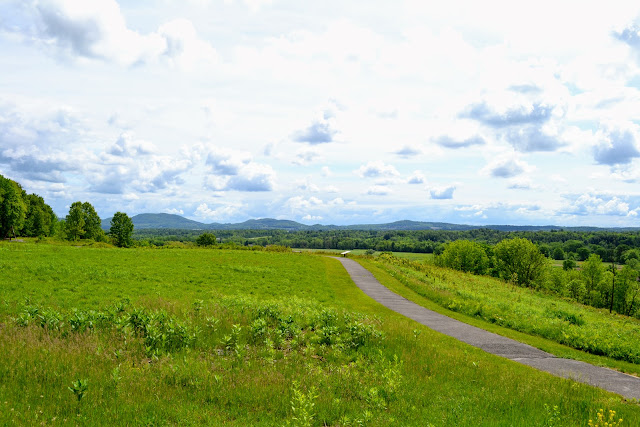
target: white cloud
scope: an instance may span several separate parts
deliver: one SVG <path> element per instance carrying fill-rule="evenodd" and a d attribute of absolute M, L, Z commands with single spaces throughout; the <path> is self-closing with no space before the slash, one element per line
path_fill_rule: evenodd
<path fill-rule="evenodd" d="M 172 208 L 170 209 L 165 209 L 164 212 L 169 214 L 180 215 L 184 215 L 184 211 L 182 209 Z"/>
<path fill-rule="evenodd" d="M 389 194 L 390 193 L 390 189 L 388 187 L 384 186 L 375 185 L 370 187 L 369 187 L 366 192 L 367 195 L 380 196 L 385 196 Z"/>
<path fill-rule="evenodd" d="M 424 175 L 421 171 L 414 171 L 407 181 L 408 184 L 423 184 L 427 181 Z"/>
<path fill-rule="evenodd" d="M 456 187 L 457 186 L 447 186 L 445 187 L 436 187 L 431 189 L 430 191 L 430 195 L 432 199 L 437 199 L 441 200 L 448 199 L 452 199 L 453 197 L 453 192 L 455 191 Z"/>
<path fill-rule="evenodd" d="M 637 203 L 635 208 L 631 207 L 629 201 L 625 200 L 625 196 L 607 194 L 585 193 L 575 196 L 565 195 L 566 203 L 562 210 L 562 213 L 576 215 L 597 215 L 620 216 L 628 216 L 635 217 L 640 211 L 640 207 Z"/>
<path fill-rule="evenodd" d="M 240 211 L 246 207 L 242 204 L 235 204 L 221 205 L 213 209 L 209 207 L 207 203 L 203 203 L 199 205 L 194 213 L 195 216 L 206 220 L 220 221 L 235 217 Z"/>
<path fill-rule="evenodd" d="M 492 177 L 503 178 L 512 178 L 524 173 L 532 171 L 534 168 L 514 154 L 506 154 L 497 157 L 484 167 L 481 172 Z"/>
<path fill-rule="evenodd" d="M 398 177 L 400 174 L 394 166 L 388 165 L 381 161 L 369 161 L 366 165 L 362 165 L 359 169 L 354 172 L 362 178 L 391 178 Z"/>
<path fill-rule="evenodd" d="M 131 65 L 164 60 L 173 65 L 191 69 L 200 61 L 212 62 L 216 60 L 216 52 L 209 44 L 199 39 L 191 22 L 184 19 L 177 19 L 161 25 L 158 30 L 145 35 L 128 28 L 119 6 L 115 0 L 96 0 L 88 2 L 75 0 L 52 0 L 32 1 L 28 0 L 22 9 L 25 15 L 16 20 L 22 24 L 13 30 L 23 35 L 45 49 L 67 58 L 80 58 L 109 61 L 125 65 Z"/>
<path fill-rule="evenodd" d="M 218 191 L 233 190 L 247 192 L 254 192 L 269 191 L 273 190 L 275 183 L 276 173 L 270 165 L 262 164 L 252 161 L 251 153 L 213 147 L 210 151 L 207 157 L 206 163 L 209 169 L 209 173 L 205 178 L 205 186 L 211 190 Z"/>

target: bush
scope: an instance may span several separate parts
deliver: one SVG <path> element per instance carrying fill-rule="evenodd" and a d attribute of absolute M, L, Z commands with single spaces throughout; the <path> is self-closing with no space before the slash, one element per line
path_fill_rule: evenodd
<path fill-rule="evenodd" d="M 216 244 L 217 243 L 216 236 L 212 233 L 202 233 L 196 240 L 196 244 L 199 246 L 212 246 Z"/>

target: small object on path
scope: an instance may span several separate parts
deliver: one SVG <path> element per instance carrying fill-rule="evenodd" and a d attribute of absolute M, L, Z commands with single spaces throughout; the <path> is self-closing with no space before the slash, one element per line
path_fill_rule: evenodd
<path fill-rule="evenodd" d="M 565 378 L 595 386 L 621 395 L 629 399 L 640 399 L 640 378 L 602 367 L 575 360 L 560 358 L 529 345 L 495 334 L 448 317 L 423 307 L 391 291 L 385 287 L 367 270 L 352 259 L 333 257 L 342 263 L 356 285 L 366 294 L 384 306 L 439 332 L 457 339 L 492 354 Z"/>

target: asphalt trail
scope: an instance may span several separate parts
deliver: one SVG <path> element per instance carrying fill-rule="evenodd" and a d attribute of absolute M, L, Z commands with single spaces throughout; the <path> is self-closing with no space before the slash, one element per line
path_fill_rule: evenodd
<path fill-rule="evenodd" d="M 350 258 L 337 258 L 343 265 L 356 285 L 366 294 L 384 306 L 437 331 L 495 355 L 500 356 L 554 375 L 595 386 L 621 395 L 630 399 L 640 399 L 640 378 L 609 369 L 574 360 L 559 358 L 536 348 L 464 323 L 445 316 L 420 306 L 392 292 L 381 284 L 369 271 Z"/>

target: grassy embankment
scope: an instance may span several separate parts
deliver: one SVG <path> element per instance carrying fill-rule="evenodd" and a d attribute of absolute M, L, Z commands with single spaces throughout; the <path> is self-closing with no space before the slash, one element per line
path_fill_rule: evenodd
<path fill-rule="evenodd" d="M 625 420 L 640 419 L 640 408 L 612 394 L 588 386 L 550 376 L 485 353 L 434 332 L 379 306 L 357 290 L 337 260 L 298 254 L 212 250 L 83 248 L 27 243 L 0 243 L 0 406 L 0 424 L 185 425 L 199 424 L 272 425 L 418 425 L 586 425 L 599 408 L 614 409 Z"/>
<path fill-rule="evenodd" d="M 599 365 L 610 367 L 640 376 L 640 320 L 616 314 L 609 314 L 608 310 L 598 309 L 527 288 L 519 287 L 494 278 L 473 275 L 435 266 L 431 264 L 406 262 L 400 259 L 382 257 L 377 259 L 359 259 L 361 263 L 372 272 L 386 286 L 395 292 L 424 306 L 465 322 L 530 344 L 559 356 L 582 360 Z"/>

